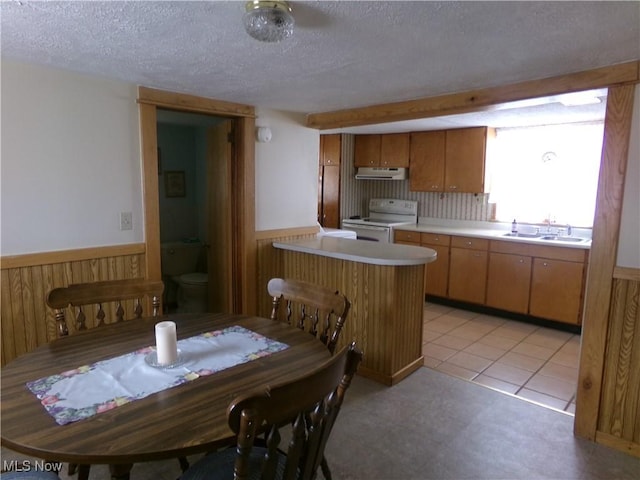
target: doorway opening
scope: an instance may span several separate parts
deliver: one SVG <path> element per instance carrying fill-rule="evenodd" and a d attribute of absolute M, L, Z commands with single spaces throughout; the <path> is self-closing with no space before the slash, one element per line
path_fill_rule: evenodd
<path fill-rule="evenodd" d="M 180 246 L 189 245 L 195 258 L 193 271 L 179 274 L 201 274 L 195 285 L 187 285 L 192 292 L 203 286 L 202 274 L 206 274 L 206 300 L 200 300 L 200 309 L 206 304 L 206 311 L 215 311 L 252 314 L 256 312 L 255 289 L 255 214 L 254 195 L 255 187 L 254 146 L 253 135 L 255 126 L 254 107 L 139 87 L 140 118 L 143 165 L 143 183 L 145 219 L 146 278 L 162 280 L 162 244 L 175 239 Z M 179 125 L 187 133 L 191 127 L 190 137 L 202 139 L 193 142 L 191 160 L 183 164 L 188 155 L 178 146 L 166 143 L 164 152 L 158 141 L 159 130 L 164 130 L 169 117 L 176 133 Z M 164 223 L 161 218 L 161 201 L 170 206 Z M 187 211 L 191 212 L 172 226 L 169 219 Z M 170 307 L 179 308 L 178 302 L 169 297 Z M 170 282 L 168 292 L 171 296 L 173 286 Z M 199 157 L 204 159 L 200 165 L 195 161 Z M 165 141 L 160 131 L 161 143 Z M 192 225 L 184 229 L 184 223 Z M 179 290 L 172 292 L 180 295 Z"/>
<path fill-rule="evenodd" d="M 158 109 L 157 122 L 160 231 L 162 277 L 165 287 L 163 304 L 167 313 L 188 313 L 230 311 L 231 302 L 228 285 L 232 284 L 230 222 L 231 199 L 228 193 L 231 182 L 229 174 L 233 146 L 228 135 L 232 128 L 231 121 L 222 117 Z"/>

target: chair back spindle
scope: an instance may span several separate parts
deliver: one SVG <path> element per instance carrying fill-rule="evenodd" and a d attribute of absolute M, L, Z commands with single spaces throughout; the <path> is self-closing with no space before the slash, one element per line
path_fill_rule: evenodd
<path fill-rule="evenodd" d="M 269 294 L 272 298 L 272 310 L 270 319 L 284 321 L 305 331 L 316 337 L 326 345 L 330 352 L 334 353 L 351 304 L 345 296 L 332 289 L 304 281 L 291 279 L 273 278 L 268 282 L 267 289 Z"/>
<path fill-rule="evenodd" d="M 86 312 L 90 311 L 93 306 L 97 309 L 94 318 L 94 325 L 98 327 L 106 324 L 125 321 L 127 316 L 124 302 L 133 301 L 133 308 L 130 318 L 140 319 L 144 313 L 143 302 L 144 298 L 150 298 L 152 306 L 152 316 L 158 316 L 161 312 L 161 301 L 164 284 L 160 281 L 150 281 L 142 279 L 129 279 L 125 280 L 105 281 L 70 285 L 66 287 L 55 288 L 48 293 L 46 301 L 49 307 L 55 310 L 58 337 L 69 336 L 69 327 L 66 320 L 66 312 L 68 308 L 76 309 L 74 331 L 88 330 Z M 108 311 L 113 311 L 113 320 L 108 321 Z"/>
<path fill-rule="evenodd" d="M 353 343 L 332 356 L 330 360 L 309 374 L 287 383 L 260 387 L 235 398 L 228 407 L 227 416 L 229 426 L 237 438 L 236 448 L 223 449 L 206 455 L 185 472 L 180 480 L 202 480 L 215 478 L 241 480 L 256 478 L 264 480 L 310 480 L 316 478 L 318 469 L 325 462 L 324 453 L 329 437 L 352 379 L 362 358 L 362 354 Z M 290 429 L 286 436 L 280 433 L 283 429 Z"/>

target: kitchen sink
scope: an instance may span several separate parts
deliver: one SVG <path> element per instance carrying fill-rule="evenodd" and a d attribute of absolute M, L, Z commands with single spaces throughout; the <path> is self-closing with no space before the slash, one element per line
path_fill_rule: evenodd
<path fill-rule="evenodd" d="M 576 243 L 585 241 L 587 239 L 576 237 L 557 236 L 555 235 L 546 235 L 541 237 L 540 236 L 541 240 L 550 240 L 562 242 Z"/>
<path fill-rule="evenodd" d="M 531 238 L 538 238 L 542 237 L 540 233 L 515 233 L 509 232 L 502 235 L 508 237 Z"/>
<path fill-rule="evenodd" d="M 536 232 L 538 233 L 515 233 L 510 232 L 502 234 L 504 237 L 521 238 L 525 238 L 546 241 L 553 241 L 571 243 L 579 243 L 587 241 L 587 239 L 579 237 L 567 236 L 559 236 L 554 234 L 544 233 Z"/>

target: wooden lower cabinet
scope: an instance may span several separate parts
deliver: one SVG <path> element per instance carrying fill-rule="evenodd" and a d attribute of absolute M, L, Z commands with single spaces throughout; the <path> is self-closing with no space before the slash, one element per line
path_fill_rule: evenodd
<path fill-rule="evenodd" d="M 450 247 L 444 245 L 422 244 L 421 246 L 435 250 L 437 253 L 437 260 L 426 265 L 425 294 L 441 297 L 446 297 L 448 290 L 449 266 Z"/>
<path fill-rule="evenodd" d="M 529 313 L 534 316 L 550 319 L 572 324 L 581 324 L 580 318 L 584 272 L 584 264 L 580 263 L 553 259 L 535 258 L 533 262 Z"/>
<path fill-rule="evenodd" d="M 486 305 L 491 307 L 524 314 L 528 313 L 532 263 L 532 258 L 528 256 L 490 252 L 487 281 L 487 292 Z"/>
<path fill-rule="evenodd" d="M 449 297 L 453 299 L 479 304 L 484 304 L 485 300 L 485 293 L 487 269 L 487 251 L 469 249 L 452 247 L 450 253 L 450 260 L 448 290 Z"/>
<path fill-rule="evenodd" d="M 319 210 L 320 222 L 323 227 L 328 228 L 340 228 L 339 202 L 340 192 L 340 165 L 329 165 L 321 167 L 322 171 L 321 180 L 321 200 Z"/>
<path fill-rule="evenodd" d="M 450 235 L 444 235 L 401 230 L 394 230 L 394 243 L 426 247 L 435 250 L 437 254 L 436 260 L 426 265 L 425 274 L 425 294 L 441 297 L 446 297 L 448 289 L 450 244 Z"/>
<path fill-rule="evenodd" d="M 482 305 L 506 311 L 574 325 L 580 325 L 585 273 L 588 255 L 588 250 L 545 245 L 535 245 L 477 238 L 411 231 L 395 230 L 395 242 L 431 248 L 437 252 L 437 261 L 427 264 L 425 282 L 425 294 Z"/>

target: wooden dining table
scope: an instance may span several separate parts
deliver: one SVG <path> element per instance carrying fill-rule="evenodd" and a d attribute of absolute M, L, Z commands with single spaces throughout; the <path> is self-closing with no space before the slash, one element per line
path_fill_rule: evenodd
<path fill-rule="evenodd" d="M 226 411 L 230 402 L 238 395 L 260 386 L 287 381 L 308 373 L 330 359 L 330 354 L 324 345 L 313 336 L 287 324 L 264 318 L 234 314 L 207 313 L 171 315 L 127 321 L 92 329 L 53 341 L 19 357 L 3 367 L 0 401 L 1 425 L 0 433 L 2 446 L 18 452 L 49 461 L 120 466 L 141 462 L 180 457 L 213 450 L 234 443 L 234 436 L 227 424 Z M 178 340 L 237 325 L 288 345 L 286 349 L 159 392 L 85 419 L 60 426 L 27 387 L 27 382 L 128 353 L 155 344 L 154 325 L 163 319 L 176 322 Z"/>

